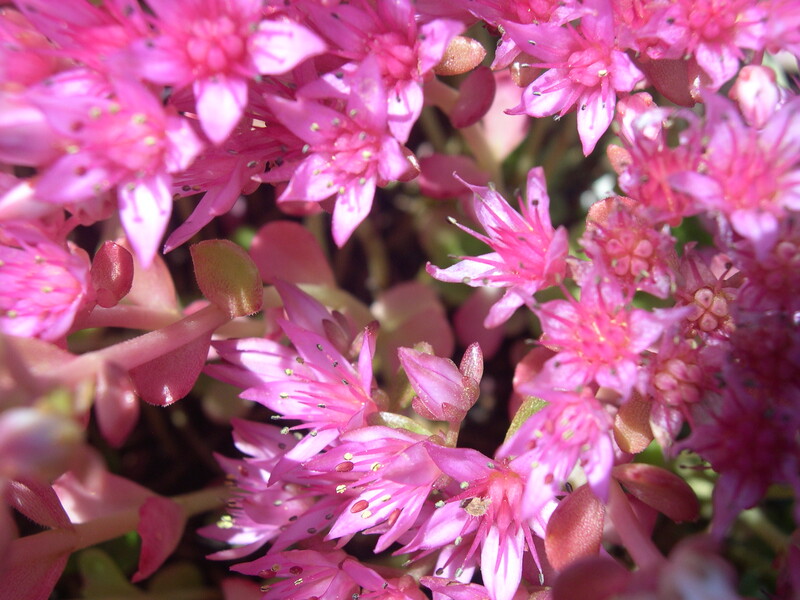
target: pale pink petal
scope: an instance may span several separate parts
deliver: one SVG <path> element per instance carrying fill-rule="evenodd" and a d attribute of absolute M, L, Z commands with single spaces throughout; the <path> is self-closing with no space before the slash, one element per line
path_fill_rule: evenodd
<path fill-rule="evenodd" d="M 150 177 L 120 184 L 118 191 L 120 219 L 136 255 L 144 268 L 150 267 L 164 233 L 172 210 L 172 200 L 167 177 L 162 175 L 155 175 Z"/>
<path fill-rule="evenodd" d="M 98 163 L 90 153 L 76 153 L 63 156 L 45 170 L 36 182 L 36 196 L 39 200 L 56 203 L 64 203 L 79 202 L 93 197 L 109 188 L 112 175 L 105 165 Z"/>
<path fill-rule="evenodd" d="M 327 46 L 320 38 L 304 26 L 288 21 L 262 21 L 258 27 L 258 31 L 249 38 L 249 50 L 251 58 L 258 72 L 264 74 L 282 74 L 293 68 L 307 58 L 325 52 Z"/>
<path fill-rule="evenodd" d="M 340 247 L 344 245 L 357 227 L 366 217 L 370 211 L 375 192 L 375 180 L 371 178 L 362 183 L 353 183 L 337 198 L 333 214 L 332 232 L 335 243 Z"/>
<path fill-rule="evenodd" d="M 605 95 L 597 89 L 582 98 L 578 110 L 578 130 L 582 144 L 584 155 L 588 156 L 593 150 L 600 138 L 608 128 L 614 116 L 616 98 L 613 92 Z"/>
<path fill-rule="evenodd" d="M 240 119 L 247 103 L 248 89 L 247 81 L 243 78 L 218 75 L 214 77 L 200 80 L 193 85 L 197 104 L 197 112 L 204 132 L 216 144 L 222 143 L 231 133 Z"/>
<path fill-rule="evenodd" d="M 485 587 L 489 590 L 493 600 L 512 600 L 520 584 L 522 573 L 522 558 L 525 542 L 522 529 L 518 528 L 513 533 L 506 531 L 503 536 L 496 525 L 489 529 L 488 534 L 483 542 L 481 554 L 481 572 Z"/>

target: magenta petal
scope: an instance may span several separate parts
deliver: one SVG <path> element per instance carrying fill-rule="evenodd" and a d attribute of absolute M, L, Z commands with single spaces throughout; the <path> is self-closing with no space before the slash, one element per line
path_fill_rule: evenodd
<path fill-rule="evenodd" d="M 288 21 L 262 21 L 258 27 L 258 31 L 249 38 L 249 49 L 251 58 L 258 72 L 264 74 L 282 74 L 293 68 L 308 57 L 323 53 L 326 49 L 326 45 L 320 38 L 304 26 Z"/>
<path fill-rule="evenodd" d="M 240 119 L 247 103 L 248 90 L 247 81 L 242 78 L 217 75 L 216 77 L 199 80 L 195 83 L 194 90 L 196 98 L 198 115 L 204 132 L 215 144 L 220 144 L 227 138 Z"/>
<path fill-rule="evenodd" d="M 523 91 L 522 101 L 525 114 L 535 117 L 542 117 L 564 112 L 570 108 L 574 102 L 574 90 L 564 82 L 564 72 L 557 69 L 550 69 L 538 78 Z"/>
<path fill-rule="evenodd" d="M 139 510 L 140 519 L 137 531 L 142 540 L 142 545 L 138 569 L 132 578 L 133 583 L 139 582 L 153 574 L 173 552 L 177 546 L 184 529 L 186 518 L 183 508 L 175 502 L 166 498 L 154 496 L 147 499 L 142 505 Z"/>
<path fill-rule="evenodd" d="M 217 216 L 225 214 L 231 209 L 242 192 L 243 176 L 246 166 L 240 162 L 236 164 L 235 171 L 221 183 L 213 186 L 208 189 L 190 216 L 168 237 L 164 247 L 164 252 L 169 252 L 187 241 Z"/>
<path fill-rule="evenodd" d="M 177 85 L 181 86 L 192 79 L 192 73 L 181 50 L 174 47 L 173 43 L 166 38 L 139 40 L 130 46 L 136 64 L 135 68 L 140 76 L 149 81 L 162 85 Z M 163 2 L 158 5 L 166 5 L 170 2 Z"/>
<path fill-rule="evenodd" d="M 312 154 L 298 166 L 285 190 L 278 200 L 278 203 L 291 200 L 318 202 L 327 199 L 337 191 L 333 176 L 325 170 L 329 165 L 323 156 L 316 154 Z"/>
<path fill-rule="evenodd" d="M 347 104 L 347 110 L 351 113 L 355 111 L 355 119 L 361 124 L 365 124 L 371 131 L 380 131 L 386 128 L 387 114 L 387 92 L 384 85 L 379 62 L 375 55 L 368 54 L 350 80 L 351 92 Z"/>

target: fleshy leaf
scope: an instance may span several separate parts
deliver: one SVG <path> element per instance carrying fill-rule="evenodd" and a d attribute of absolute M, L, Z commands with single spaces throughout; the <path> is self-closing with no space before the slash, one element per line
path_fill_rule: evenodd
<path fill-rule="evenodd" d="M 140 397 L 146 402 L 160 406 L 166 406 L 173 403 L 187 395 L 194 385 L 206 361 L 210 345 L 212 332 L 196 338 L 174 350 L 130 370 L 130 376 Z"/>
<path fill-rule="evenodd" d="M 111 241 L 106 241 L 96 253 L 91 268 L 91 276 L 92 284 L 95 290 L 97 304 L 105 308 L 115 306 L 131 289 L 134 272 L 134 264 L 133 257 L 129 251 L 122 246 Z"/>
<path fill-rule="evenodd" d="M 650 417 L 651 403 L 640 398 L 639 393 L 634 393 L 629 401 L 621 406 L 615 418 L 614 427 L 614 439 L 624 452 L 635 454 L 643 451 L 652 441 L 654 436 L 650 426 Z"/>
<path fill-rule="evenodd" d="M 133 583 L 138 582 L 152 575 L 172 553 L 176 548 L 184 529 L 186 518 L 183 508 L 173 501 L 166 498 L 153 496 L 147 499 L 139 509 L 140 520 L 137 530 L 142 539 L 142 545 L 138 571 L 132 577 Z"/>
<path fill-rule="evenodd" d="M 110 556 L 98 548 L 90 548 L 79 553 L 77 557 L 78 566 L 83 582 L 83 596 L 86 600 L 109 598 L 135 598 L 145 596 L 144 592 L 131 584 Z"/>
<path fill-rule="evenodd" d="M 682 478 L 664 469 L 651 465 L 640 463 L 630 463 L 613 467 L 613 476 L 618 479 L 628 493 L 677 522 L 692 521 L 696 519 L 699 513 L 699 503 L 693 490 Z"/>
<path fill-rule="evenodd" d="M 561 570 L 580 558 L 596 555 L 600 550 L 604 524 L 605 508 L 587 485 L 580 487 L 564 498 L 551 516 L 546 529 L 545 546 L 548 559 L 554 568 Z"/>
<path fill-rule="evenodd" d="M 207 240 L 191 246 L 191 253 L 198 285 L 206 298 L 223 310 L 232 318 L 253 314 L 261 310 L 263 299 L 263 285 L 257 267 L 246 251 L 234 243 L 227 240 Z"/>
<path fill-rule="evenodd" d="M 255 262 L 261 277 L 265 282 L 272 283 L 279 279 L 294 284 L 311 284 L 335 287 L 335 280 L 327 259 L 316 239 L 307 229 L 292 221 L 278 221 L 269 223 L 260 229 L 253 240 L 250 254 Z"/>

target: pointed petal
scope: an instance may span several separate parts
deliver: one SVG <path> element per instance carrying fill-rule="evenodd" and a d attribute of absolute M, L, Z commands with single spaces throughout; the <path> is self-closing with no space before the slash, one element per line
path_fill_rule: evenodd
<path fill-rule="evenodd" d="M 250 56 L 258 72 L 262 74 L 282 74 L 293 68 L 307 58 L 323 53 L 326 49 L 325 43 L 316 35 L 304 26 L 288 21 L 262 21 L 258 27 L 258 31 L 250 37 L 249 44 Z"/>
<path fill-rule="evenodd" d="M 172 203 L 167 177 L 163 175 L 156 175 L 151 177 L 120 184 L 118 191 L 120 218 L 128 238 L 135 251 L 137 257 L 144 268 L 148 268 L 152 262 L 166 228 L 171 213 Z"/>
<path fill-rule="evenodd" d="M 228 137 L 240 119 L 247 103 L 247 82 L 244 78 L 219 76 L 196 81 L 194 88 L 197 104 L 197 110 L 203 130 L 214 143 L 220 144 Z"/>

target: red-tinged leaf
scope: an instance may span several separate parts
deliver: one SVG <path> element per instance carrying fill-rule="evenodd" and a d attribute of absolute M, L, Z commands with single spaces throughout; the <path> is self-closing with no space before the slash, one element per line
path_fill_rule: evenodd
<path fill-rule="evenodd" d="M 134 384 L 136 392 L 145 402 L 160 406 L 167 406 L 186 396 L 194 385 L 206 361 L 213 333 L 209 332 L 174 350 L 128 371 Z"/>
<path fill-rule="evenodd" d="M 8 483 L 5 492 L 5 498 L 8 504 L 33 521 L 40 525 L 52 528 L 71 528 L 70 520 L 53 488 L 49 485 L 33 480 L 26 480 L 22 481 L 12 481 Z"/>
<path fill-rule="evenodd" d="M 551 516 L 546 529 L 545 548 L 549 562 L 557 570 L 562 570 L 578 559 L 596 555 L 600 549 L 603 532 L 605 507 L 586 484 L 564 498 Z"/>
<path fill-rule="evenodd" d="M 92 284 L 95 290 L 97 304 L 102 307 L 107 308 L 114 306 L 124 297 L 128 294 L 132 286 L 134 274 L 134 262 L 132 254 L 122 246 L 111 241 L 106 241 L 96 253 L 91 268 L 91 276 Z"/>
<path fill-rule="evenodd" d="M 696 496 L 690 486 L 680 477 L 664 469 L 652 465 L 637 463 L 614 466 L 612 474 L 624 487 L 627 492 L 646 504 L 654 508 L 676 522 L 692 521 L 697 518 L 699 511 L 699 503 Z"/>
<path fill-rule="evenodd" d="M 244 249 L 229 240 L 206 240 L 190 247 L 197 282 L 204 296 L 214 304 L 224 311 L 232 318 L 249 315 L 261 310 L 263 299 L 263 285 L 256 265 Z"/>
<path fill-rule="evenodd" d="M 478 122 L 487 112 L 492 105 L 496 89 L 494 74 L 488 67 L 481 66 L 468 75 L 459 88 L 459 96 L 449 115 L 452 125 L 457 128 L 465 128 Z"/>
<path fill-rule="evenodd" d="M 137 422 L 140 410 L 140 405 L 131 380 L 125 371 L 112 363 L 108 363 L 98 372 L 94 409 L 100 431 L 105 439 L 114 447 L 120 447 L 124 442 Z"/>
<path fill-rule="evenodd" d="M 388 373 L 395 373 L 399 365 L 397 349 L 402 346 L 411 347 L 421 342 L 428 342 L 433 348 L 434 354 L 441 356 L 450 356 L 454 349 L 454 336 L 441 302 L 429 287 L 417 282 L 408 282 L 393 287 L 380 295 L 372 306 L 372 313 L 379 319 L 382 334 L 378 337 L 379 353 Z"/>
<path fill-rule="evenodd" d="M 697 102 L 690 92 L 690 82 L 692 78 L 689 71 L 689 61 L 684 59 L 670 59 L 650 60 L 642 55 L 635 63 L 647 77 L 654 87 L 657 90 L 669 100 L 681 106 L 692 107 Z"/>
<path fill-rule="evenodd" d="M 571 565 L 558 576 L 552 588 L 552 600 L 607 600 L 626 591 L 631 575 L 623 566 L 613 559 L 602 557 L 590 557 L 579 561 Z"/>
<path fill-rule="evenodd" d="M 482 171 L 470 157 L 456 155 L 433 154 L 419 159 L 420 175 L 417 181 L 423 194 L 436 199 L 449 199 L 459 196 L 471 196 L 471 191 L 461 182 L 452 175 L 456 172 L 461 179 L 475 185 L 486 185 L 489 180 L 489 175 Z"/>
<path fill-rule="evenodd" d="M 486 359 L 491 359 L 499 349 L 506 336 L 506 332 L 503 327 L 486 328 L 483 324 L 491 307 L 503 296 L 503 291 L 496 288 L 481 287 L 474 290 L 469 297 L 457 310 L 454 317 L 454 325 L 456 336 L 461 344 L 466 345 L 472 342 L 478 343 Z"/>
<path fill-rule="evenodd" d="M 292 221 L 278 221 L 267 224 L 260 229 L 253 240 L 250 250 L 250 255 L 254 261 L 263 280 L 268 283 L 274 283 L 277 279 L 296 284 L 309 284 L 336 287 L 334 276 L 327 259 L 315 237 L 307 229 Z"/>
<path fill-rule="evenodd" d="M 70 554 L 70 550 L 51 552 L 47 547 L 30 551 L 23 551 L 23 546 L 37 541 L 36 536 L 23 537 L 12 542 L 7 563 L 0 568 L 0 600 L 48 600 L 65 567 Z M 31 552 L 35 552 L 36 560 L 20 560 L 19 555 L 30 556 Z"/>
<path fill-rule="evenodd" d="M 12 513 L 5 503 L 0 503 L 0 565 L 6 564 L 11 543 L 18 535 L 18 531 Z"/>
<path fill-rule="evenodd" d="M 133 583 L 141 581 L 154 573 L 172 553 L 176 548 L 184 530 L 186 519 L 185 513 L 182 507 L 173 501 L 162 497 L 153 496 L 147 499 L 140 508 L 139 512 L 140 520 L 137 530 L 142 540 L 142 545 L 138 569 L 132 578 Z"/>
<path fill-rule="evenodd" d="M 225 579 L 221 583 L 221 587 L 224 600 L 260 600 L 263 596 L 263 592 L 260 591 L 260 586 L 255 582 L 241 578 L 230 577 Z"/>
<path fill-rule="evenodd" d="M 654 436 L 650 426 L 650 416 L 651 402 L 643 399 L 635 392 L 630 400 L 621 406 L 615 418 L 614 427 L 614 437 L 621 450 L 628 453 L 637 454 L 645 449 L 652 441 Z"/>
<path fill-rule="evenodd" d="M 456 36 L 449 43 L 442 59 L 434 68 L 434 73 L 441 76 L 451 76 L 465 73 L 477 67 L 482 61 L 486 55 L 486 51 L 482 45 L 477 40 L 461 36 Z"/>

